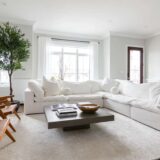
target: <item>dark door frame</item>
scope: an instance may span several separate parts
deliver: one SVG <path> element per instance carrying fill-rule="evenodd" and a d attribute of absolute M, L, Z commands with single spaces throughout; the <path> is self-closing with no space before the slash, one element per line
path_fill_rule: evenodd
<path fill-rule="evenodd" d="M 130 80 L 130 51 L 132 50 L 136 50 L 140 51 L 141 55 L 140 60 L 140 83 L 143 83 L 143 48 L 139 47 L 132 47 L 128 46 L 128 60 L 127 64 L 128 62 L 127 66 L 128 64 L 127 71 L 127 79 Z"/>

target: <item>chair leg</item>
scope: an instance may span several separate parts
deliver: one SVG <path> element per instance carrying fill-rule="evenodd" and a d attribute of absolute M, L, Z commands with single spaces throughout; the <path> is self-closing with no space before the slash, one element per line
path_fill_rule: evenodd
<path fill-rule="evenodd" d="M 17 141 L 15 139 L 10 132 L 6 129 L 6 132 L 5 132 L 10 139 L 14 142 Z"/>
<path fill-rule="evenodd" d="M 15 129 L 11 123 L 9 123 L 10 128 L 15 132 L 17 131 Z"/>
<path fill-rule="evenodd" d="M 16 111 L 14 111 L 14 113 L 17 117 L 20 121 L 22 119 L 20 117 Z"/>

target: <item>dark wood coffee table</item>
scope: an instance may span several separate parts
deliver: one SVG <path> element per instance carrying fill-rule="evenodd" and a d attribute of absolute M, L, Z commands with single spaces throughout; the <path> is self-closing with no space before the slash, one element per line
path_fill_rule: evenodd
<path fill-rule="evenodd" d="M 57 128 L 63 128 L 64 131 L 78 129 L 85 129 L 90 128 L 90 124 L 93 123 L 105 122 L 109 121 L 113 121 L 114 119 L 114 115 L 110 114 L 107 110 L 106 108 L 101 108 L 96 112 L 93 114 L 88 114 L 84 113 L 78 109 L 77 108 L 78 113 L 76 117 L 69 117 L 61 118 L 57 117 L 56 112 L 51 110 L 51 107 L 45 107 L 44 109 L 46 118 L 47 120 L 48 125 L 48 129 Z"/>

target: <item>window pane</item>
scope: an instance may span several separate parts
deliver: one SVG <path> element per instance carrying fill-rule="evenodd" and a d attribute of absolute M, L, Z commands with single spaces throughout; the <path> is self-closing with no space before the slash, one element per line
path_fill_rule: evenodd
<path fill-rule="evenodd" d="M 140 83 L 140 55 L 141 55 L 140 51 L 133 50 L 132 52 L 131 50 L 130 59 L 130 80 L 136 83 Z"/>
<path fill-rule="evenodd" d="M 59 78 L 59 70 L 60 56 L 58 55 L 50 54 L 47 56 L 46 67 L 46 76 L 49 78 L 53 76 L 56 78 Z"/>
<path fill-rule="evenodd" d="M 89 56 L 79 56 L 78 59 L 78 74 L 79 72 L 78 79 L 80 81 L 84 81 L 89 79 Z"/>
<path fill-rule="evenodd" d="M 78 51 L 78 53 L 85 54 L 89 54 L 89 49 L 87 48 L 79 48 Z"/>
<path fill-rule="evenodd" d="M 77 64 L 76 59 L 76 55 L 64 54 L 63 59 L 63 66 L 64 80 L 76 81 L 77 80 L 76 73 L 77 72 L 76 65 Z"/>
<path fill-rule="evenodd" d="M 1 70 L 0 73 L 0 83 L 9 83 L 9 81 L 8 72 L 6 71 Z"/>
<path fill-rule="evenodd" d="M 76 53 L 76 48 L 70 47 L 64 47 L 64 52 L 67 53 Z"/>

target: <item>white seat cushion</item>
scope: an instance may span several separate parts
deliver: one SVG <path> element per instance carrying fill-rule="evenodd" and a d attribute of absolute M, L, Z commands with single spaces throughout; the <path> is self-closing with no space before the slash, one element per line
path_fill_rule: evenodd
<path fill-rule="evenodd" d="M 114 95 L 116 94 L 106 93 L 106 94 L 102 96 L 105 98 L 107 98 L 117 102 L 125 104 L 130 104 L 134 99 L 135 101 L 135 98 L 126 96 L 120 94 Z"/>
<path fill-rule="evenodd" d="M 102 96 L 98 94 L 81 94 L 79 95 L 68 95 L 67 98 L 69 101 L 78 101 L 85 100 L 83 101 L 89 100 L 102 99 Z"/>
<path fill-rule="evenodd" d="M 63 95 L 58 95 L 56 96 L 50 96 L 44 97 L 40 99 L 39 99 L 35 97 L 35 101 L 40 102 L 53 102 L 51 101 L 55 102 L 59 102 L 59 103 L 63 102 L 67 102 L 67 97 Z"/>
<path fill-rule="evenodd" d="M 143 100 L 135 100 L 130 103 L 130 104 L 135 107 L 144 109 L 152 112 L 159 113 L 160 113 L 160 109 L 158 105 L 157 107 L 156 103 L 155 105 L 153 101 Z"/>

